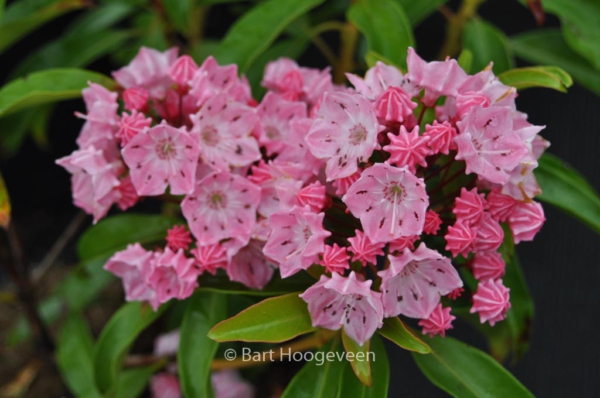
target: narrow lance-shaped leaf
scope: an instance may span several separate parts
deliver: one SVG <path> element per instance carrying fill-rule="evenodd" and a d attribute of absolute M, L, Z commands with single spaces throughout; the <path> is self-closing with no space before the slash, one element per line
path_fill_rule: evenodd
<path fill-rule="evenodd" d="M 0 173 L 0 227 L 7 229 L 9 227 L 11 215 L 11 207 L 10 200 L 3 177 Z"/>
<path fill-rule="evenodd" d="M 539 160 L 539 166 L 534 171 L 536 177 L 542 189 L 542 194 L 536 198 L 540 200 L 551 204 L 580 220 L 598 233 L 600 233 L 600 198 L 596 192 L 579 172 L 566 164 L 560 159 L 546 152 Z"/>
<path fill-rule="evenodd" d="M 227 314 L 227 296 L 215 293 L 196 293 L 189 302 L 180 330 L 180 341 L 177 359 L 179 376 L 182 388 L 183 395 L 187 397 L 208 397 L 212 395 L 210 376 L 210 365 L 218 347 L 218 343 L 208 338 L 207 334 L 214 325 L 225 318 Z"/>
<path fill-rule="evenodd" d="M 306 363 L 300 371 L 296 374 L 287 387 L 281 398 L 329 398 L 337 396 L 341 375 L 341 371 L 345 361 L 342 346 L 341 339 L 338 335 L 323 347 L 314 353 L 312 360 Z M 361 384 L 356 378 L 352 373 L 352 377 L 360 384 Z M 323 358 L 322 363 L 318 358 Z"/>
<path fill-rule="evenodd" d="M 52 2 L 42 7 L 38 7 L 39 2 L 28 0 L 15 2 L 11 6 L 6 9 L 0 23 L 0 52 L 10 46 L 25 35 L 43 24 L 63 14 L 76 9 L 84 7 L 87 3 L 83 0 L 61 0 Z"/>
<path fill-rule="evenodd" d="M 95 348 L 94 359 L 94 372 L 96 385 L 101 392 L 105 394 L 116 389 L 116 385 L 119 371 L 124 357 L 139 334 L 158 318 L 168 307 L 169 303 L 163 304 L 156 312 L 146 304 L 139 302 L 130 302 L 123 305 L 111 318 L 102 331 L 99 337 Z"/>
<path fill-rule="evenodd" d="M 371 387 L 367 386 L 359 381 L 355 376 L 349 363 L 344 363 L 343 366 L 337 397 L 342 398 L 350 397 L 357 398 L 374 398 L 387 397 L 390 377 L 390 369 L 385 347 L 378 336 L 374 335 L 371 339 L 370 351 L 367 353 L 370 356 L 373 378 Z"/>
<path fill-rule="evenodd" d="M 508 70 L 497 76 L 505 84 L 514 87 L 519 90 L 536 87 L 550 88 L 562 92 L 566 92 L 568 87 L 572 86 L 572 80 L 569 74 L 560 68 L 548 66 L 537 66 L 533 67 L 527 67 Z"/>
<path fill-rule="evenodd" d="M 507 39 L 501 31 L 489 23 L 478 18 L 473 18 L 466 25 L 463 34 L 463 43 L 465 48 L 470 50 L 473 55 L 472 70 L 477 72 L 485 68 L 489 63 L 493 61 L 493 71 L 498 74 L 514 67 L 514 61 L 511 50 L 508 46 Z"/>
<path fill-rule="evenodd" d="M 346 355 L 353 371 L 356 376 L 361 382 L 363 384 L 367 386 L 371 386 L 372 382 L 371 365 L 369 356 L 370 350 L 370 340 L 364 343 L 362 347 L 343 332 L 342 333 L 342 340 Z"/>
<path fill-rule="evenodd" d="M 429 343 L 432 349 L 431 354 L 425 355 L 413 354 L 413 358 L 425 376 L 437 386 L 452 396 L 463 398 L 471 397 L 475 398 L 488 397 L 534 397 L 531 393 L 513 376 L 490 356 L 475 348 L 449 337 L 444 338 L 436 336 Z"/>
<path fill-rule="evenodd" d="M 264 342 L 283 342 L 314 330 L 306 303 L 299 297 L 299 293 L 291 293 L 286 295 L 266 299 L 250 307 L 233 317 L 221 322 L 211 329 L 208 336 L 218 342 L 231 341 Z"/>
<path fill-rule="evenodd" d="M 394 64 L 406 68 L 407 47 L 414 46 L 414 39 L 410 24 L 402 7 L 397 1 L 391 0 L 361 0 L 352 5 L 347 13 L 347 17 L 367 39 L 369 49 L 388 59 Z"/>
<path fill-rule="evenodd" d="M 598 78 L 598 73 L 590 63 L 584 58 L 569 48 L 558 29 L 538 29 L 533 31 L 521 34 L 511 37 L 511 46 L 517 56 L 532 63 L 547 65 L 554 65 L 562 68 L 570 74 L 578 83 L 600 95 L 600 78 Z"/>
<path fill-rule="evenodd" d="M 427 354 L 432 351 L 428 345 L 417 337 L 410 331 L 406 327 L 398 317 L 393 317 L 391 318 L 386 318 L 384 321 L 383 327 L 378 330 L 379 334 L 403 348 L 407 350 L 416 352 L 422 354 Z"/>
<path fill-rule="evenodd" d="M 33 106 L 79 97 L 81 96 L 81 90 L 87 86 L 88 81 L 94 82 L 110 88 L 114 87 L 115 84 L 113 80 L 103 75 L 94 72 L 78 69 L 66 69 L 52 69 L 30 74 L 26 78 L 22 78 L 11 81 L 0 89 L 0 117 L 4 116 L 22 109 Z"/>
<path fill-rule="evenodd" d="M 266 0 L 257 5 L 234 23 L 221 43 L 215 56 L 221 63 L 234 63 L 238 65 L 241 72 L 246 72 L 260 54 L 266 50 L 275 40 L 287 25 L 297 18 L 323 2 L 325 0 Z"/>

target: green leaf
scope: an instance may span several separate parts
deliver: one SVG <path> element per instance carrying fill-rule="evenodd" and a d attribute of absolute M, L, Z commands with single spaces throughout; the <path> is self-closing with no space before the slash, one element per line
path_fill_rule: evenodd
<path fill-rule="evenodd" d="M 24 0 L 26 1 L 15 2 L 7 8 L 0 23 L 0 52 L 13 44 L 22 37 L 43 24 L 63 14 L 76 9 L 84 7 L 87 3 L 83 0 L 68 0 L 52 1 Z"/>
<path fill-rule="evenodd" d="M 463 49 L 458 58 L 457 61 L 459 65 L 465 72 L 469 73 L 471 70 L 473 62 L 473 53 L 468 49 Z"/>
<path fill-rule="evenodd" d="M 324 0 L 267 0 L 258 4 L 234 23 L 223 40 L 214 57 L 222 63 L 233 63 L 237 64 L 241 72 L 247 71 L 260 54 L 266 51 L 284 29 L 288 25 L 297 18 L 323 2 Z"/>
<path fill-rule="evenodd" d="M 590 63 L 584 58 L 570 49 L 562 37 L 561 32 L 557 29 L 540 29 L 511 37 L 511 46 L 517 56 L 532 63 L 550 65 L 555 65 L 567 71 L 577 82 L 600 95 L 600 80 L 598 73 Z"/>
<path fill-rule="evenodd" d="M 315 359 L 306 363 L 290 382 L 283 394 L 281 398 L 328 398 L 335 397 L 339 387 L 341 372 L 344 363 L 341 339 L 338 335 L 315 353 Z M 317 360 L 317 356 L 324 358 L 336 356 L 341 354 L 342 360 L 336 357 L 332 360 L 325 359 L 322 363 Z M 360 384 L 354 375 L 351 376 Z"/>
<path fill-rule="evenodd" d="M 392 61 L 386 58 L 380 54 L 374 51 L 370 50 L 371 51 L 368 51 L 365 57 L 365 61 L 366 61 L 368 67 L 371 68 L 375 66 L 377 62 L 381 62 L 388 65 L 392 65 L 395 66 L 403 71 L 406 71 L 406 69 L 394 64 Z"/>
<path fill-rule="evenodd" d="M 540 200 L 551 204 L 562 210 L 583 222 L 598 233 L 600 233 L 600 200 L 599 196 L 580 173 L 555 156 L 546 153 L 538 160 L 539 166 L 533 171 L 542 189 L 542 194 L 537 197 Z"/>
<path fill-rule="evenodd" d="M 372 380 L 371 367 L 369 355 L 370 349 L 370 340 L 367 341 L 362 347 L 344 332 L 342 332 L 342 340 L 344 348 L 346 352 L 346 357 L 351 366 L 353 372 L 363 385 L 370 386 L 372 385 Z"/>
<path fill-rule="evenodd" d="M 371 362 L 373 378 L 373 382 L 371 388 L 360 382 L 354 375 L 351 367 L 348 363 L 344 363 L 337 396 L 339 398 L 353 397 L 354 398 L 374 398 L 387 397 L 390 377 L 390 370 L 386 350 L 379 337 L 375 335 L 371 339 L 371 349 L 370 354 L 373 360 Z"/>
<path fill-rule="evenodd" d="M 369 49 L 377 53 L 390 60 L 394 64 L 406 69 L 407 48 L 414 45 L 414 39 L 410 24 L 402 7 L 397 1 L 391 0 L 360 0 L 351 6 L 347 13 L 347 17 L 367 39 Z"/>
<path fill-rule="evenodd" d="M 99 337 L 95 348 L 94 357 L 94 372 L 96 385 L 101 392 L 105 394 L 111 390 L 115 390 L 117 381 L 118 373 L 124 358 L 133 343 L 139 334 L 159 317 L 168 307 L 170 303 L 163 303 L 155 313 L 147 304 L 139 302 L 130 302 L 123 305 L 111 318 L 102 331 Z"/>
<path fill-rule="evenodd" d="M 97 32 L 105 31 L 118 23 L 125 18 L 131 15 L 137 9 L 132 2 L 124 1 L 122 2 L 114 2 L 101 4 L 95 8 L 84 13 L 73 21 L 65 30 L 62 37 L 64 38 L 90 34 Z"/>
<path fill-rule="evenodd" d="M 113 80 L 103 75 L 94 72 L 78 69 L 66 69 L 52 69 L 39 72 L 33 73 L 24 78 L 20 78 L 12 81 L 7 84 L 0 89 L 0 117 L 4 116 L 25 108 L 37 105 L 45 104 L 68 99 L 76 98 L 81 96 L 81 90 L 86 87 L 88 81 L 94 82 L 110 88 L 114 87 L 115 84 Z"/>
<path fill-rule="evenodd" d="M 189 302 L 180 330 L 180 341 L 177 359 L 179 376 L 182 388 L 183 395 L 187 397 L 207 397 L 212 396 L 210 377 L 210 367 L 218 346 L 218 343 L 210 339 L 207 335 L 210 329 L 218 322 L 226 318 L 227 314 L 227 297 L 216 293 L 196 293 Z"/>
<path fill-rule="evenodd" d="M 278 343 L 286 341 L 298 336 L 315 330 L 311 322 L 311 318 L 306 304 L 299 296 L 298 292 L 266 299 L 250 307 L 233 317 L 221 322 L 211 329 L 208 336 L 219 342 L 231 341 L 264 342 Z"/>
<path fill-rule="evenodd" d="M 442 338 L 437 336 L 430 340 L 432 351 L 430 355 L 421 355 L 413 354 L 413 358 L 426 377 L 442 390 L 455 397 L 491 397 L 534 397 L 531 393 L 512 375 L 493 359 L 482 351 L 449 337 Z"/>
<path fill-rule="evenodd" d="M 115 398 L 135 398 L 141 395 L 147 387 L 150 380 L 156 369 L 155 365 L 149 367 L 123 370 L 118 377 L 116 390 L 115 394 Z"/>
<path fill-rule="evenodd" d="M 494 63 L 493 68 L 494 74 L 499 74 L 514 67 L 514 61 L 512 52 L 507 43 L 507 39 L 501 31 L 489 23 L 478 18 L 472 18 L 466 25 L 463 34 L 463 42 L 464 48 L 469 49 L 473 55 L 472 70 L 479 71 L 488 66 L 491 61 Z"/>
<path fill-rule="evenodd" d="M 226 273 L 218 273 L 216 276 L 206 273 L 201 276 L 199 283 L 200 285 L 200 290 L 216 292 L 225 294 L 244 295 L 264 297 L 278 296 L 293 292 L 304 291 L 316 281 L 306 273 L 298 273 L 291 277 L 283 279 L 277 274 L 273 276 L 272 280 L 261 290 L 250 289 L 240 283 L 231 281 Z"/>
<path fill-rule="evenodd" d="M 409 20 L 412 26 L 415 27 L 426 18 L 440 7 L 445 4 L 448 0 L 417 0 L 419 1 L 411 0 L 396 0 L 404 9 Z"/>
<path fill-rule="evenodd" d="M 77 396 L 84 397 L 101 397 L 101 394 L 96 390 L 94 382 L 94 372 L 92 359 L 93 355 L 93 341 L 88 327 L 82 316 L 76 312 L 71 312 L 65 322 L 60 329 L 58 334 L 56 356 L 59 369 L 63 379 L 72 393 Z"/>
<path fill-rule="evenodd" d="M 11 207 L 10 200 L 2 174 L 0 174 L 0 227 L 7 229 L 9 227 L 11 216 Z"/>
<path fill-rule="evenodd" d="M 162 2 L 167 15 L 169 19 L 175 28 L 180 31 L 185 32 L 189 29 L 190 19 L 194 2 L 191 0 L 171 0 Z"/>
<path fill-rule="evenodd" d="M 542 87 L 554 89 L 562 92 L 566 92 L 568 87 L 572 86 L 572 79 L 565 71 L 557 67 L 539 66 L 528 67 L 512 69 L 502 73 L 497 77 L 505 84 L 514 87 L 519 90 L 535 87 Z"/>
<path fill-rule="evenodd" d="M 5 0 L 0 0 L 0 20 L 1 22 L 4 14 L 5 3 Z"/>
<path fill-rule="evenodd" d="M 398 317 L 391 318 L 386 318 L 384 321 L 383 327 L 378 330 L 379 334 L 403 348 L 407 350 L 416 352 L 420 354 L 427 354 L 431 352 L 430 347 L 424 342 L 417 337 L 410 331 L 406 327 Z"/>

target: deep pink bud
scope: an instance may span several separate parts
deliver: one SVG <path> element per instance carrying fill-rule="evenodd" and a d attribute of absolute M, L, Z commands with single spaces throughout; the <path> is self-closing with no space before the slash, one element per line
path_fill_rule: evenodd
<path fill-rule="evenodd" d="M 436 335 L 440 335 L 445 338 L 445 331 L 454 327 L 450 324 L 457 317 L 450 315 L 451 309 L 450 307 L 444 308 L 443 309 L 442 304 L 438 304 L 436 308 L 433 310 L 428 318 L 420 320 L 418 324 L 420 326 L 423 328 L 423 334 L 429 334 L 432 339 Z"/>
<path fill-rule="evenodd" d="M 124 90 L 123 95 L 123 99 L 127 110 L 134 111 L 132 110 L 142 111 L 146 108 L 148 101 L 149 97 L 149 93 L 146 89 L 139 87 L 132 87 Z"/>
<path fill-rule="evenodd" d="M 169 68 L 168 73 L 169 77 L 181 88 L 187 88 L 189 82 L 192 78 L 196 70 L 198 70 L 198 66 L 191 57 L 187 55 L 180 56 Z"/>
<path fill-rule="evenodd" d="M 508 310 L 511 306 L 509 299 L 509 289 L 505 287 L 500 279 L 496 280 L 489 279 L 479 283 L 477 291 L 473 296 L 473 305 L 470 311 L 472 313 L 479 313 L 481 323 L 489 322 L 492 327 L 495 323 L 504 319 Z"/>

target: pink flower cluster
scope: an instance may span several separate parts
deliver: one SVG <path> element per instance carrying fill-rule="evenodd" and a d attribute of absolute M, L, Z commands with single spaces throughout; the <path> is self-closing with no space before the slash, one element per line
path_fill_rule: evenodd
<path fill-rule="evenodd" d="M 238 77 L 236 65 L 221 66 L 210 56 L 199 66 L 188 56 L 178 56 L 175 48 L 162 53 L 142 47 L 133 62 L 112 74 L 122 88 L 117 94 L 93 84 L 83 92 L 88 111 L 75 153 L 57 161 L 72 174 L 74 203 L 100 220 L 114 203 L 124 210 L 146 195 L 181 203 L 181 214 L 187 222 L 168 231 L 166 248 L 149 251 L 136 244 L 112 256 L 105 268 L 122 278 L 128 300 L 147 300 L 155 308 L 171 298 L 184 299 L 198 286 L 198 277 L 205 272 L 226 272 L 230 279 L 260 290 L 269 282 L 276 268 L 284 279 L 304 270 L 319 280 L 300 296 L 307 302 L 314 325 L 335 330 L 343 327 L 347 335 L 363 345 L 388 317 L 404 316 L 419 319 L 424 333 L 444 335 L 453 320 L 448 302 L 462 295 L 472 296 L 472 311 L 491 324 L 503 320 L 509 308 L 509 289 L 502 284 L 505 263 L 498 251 L 509 230 L 515 243 L 532 240 L 544 222 L 543 208 L 531 199 L 541 191 L 532 172 L 548 143 L 537 134 L 543 127 L 531 125 L 515 105 L 516 90 L 499 82 L 490 67 L 470 76 L 453 60 L 426 63 L 409 48 L 407 73 L 379 62 L 363 76 L 347 75 L 354 88 L 333 85 L 329 71 L 301 67 L 291 60 L 282 58 L 267 65 L 262 83 L 268 91 L 260 103 L 253 99 L 246 78 Z M 470 271 L 479 283 L 475 291 L 465 291 L 457 267 Z"/>

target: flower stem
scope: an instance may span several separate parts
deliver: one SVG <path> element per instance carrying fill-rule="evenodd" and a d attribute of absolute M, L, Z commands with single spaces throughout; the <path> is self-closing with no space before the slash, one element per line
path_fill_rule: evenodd
<path fill-rule="evenodd" d="M 445 38 L 442 48 L 437 59 L 444 59 L 448 56 L 452 57 L 456 57 L 459 53 L 461 49 L 461 39 L 465 24 L 475 15 L 478 7 L 484 0 L 463 0 L 463 1 L 459 9 L 456 13 L 451 13 L 447 8 L 442 12 L 447 19 L 447 26 Z"/>
<path fill-rule="evenodd" d="M 345 72 L 351 72 L 354 68 L 354 61 L 353 59 L 358 39 L 358 29 L 349 21 L 344 24 L 341 36 L 341 50 L 339 59 L 334 68 L 334 75 L 333 79 L 335 83 L 340 84 L 344 83 L 345 79 Z"/>

